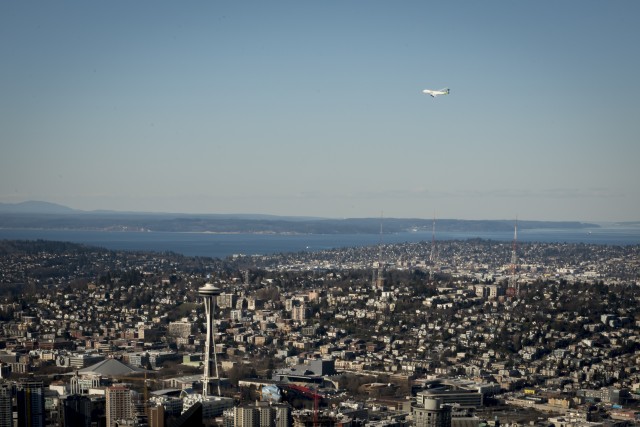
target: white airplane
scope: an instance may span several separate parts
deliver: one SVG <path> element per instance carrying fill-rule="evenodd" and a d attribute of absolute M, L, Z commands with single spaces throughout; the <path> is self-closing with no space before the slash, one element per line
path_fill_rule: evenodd
<path fill-rule="evenodd" d="M 450 91 L 448 88 L 444 88 L 440 90 L 428 90 L 430 89 L 423 90 L 423 93 L 427 94 L 434 98 L 440 95 L 447 95 L 451 92 Z"/>

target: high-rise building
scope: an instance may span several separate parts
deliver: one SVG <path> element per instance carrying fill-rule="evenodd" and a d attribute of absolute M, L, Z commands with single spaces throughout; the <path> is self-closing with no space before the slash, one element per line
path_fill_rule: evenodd
<path fill-rule="evenodd" d="M 237 300 L 237 295 L 233 293 L 222 293 L 218 298 L 217 304 L 221 309 L 228 308 L 234 308 L 236 304 Z"/>
<path fill-rule="evenodd" d="M 287 404 L 279 404 L 274 406 L 275 410 L 276 410 L 275 427 L 291 427 L 293 423 L 292 412 L 291 407 Z"/>
<path fill-rule="evenodd" d="M 91 399 L 87 396 L 83 396 L 75 394 L 67 397 L 63 403 L 63 418 L 65 426 L 91 427 L 91 416 L 92 408 Z"/>
<path fill-rule="evenodd" d="M 303 322 L 305 322 L 309 316 L 309 311 L 307 306 L 306 303 L 302 302 L 298 304 L 294 304 L 292 308 L 292 319 L 296 321 Z"/>
<path fill-rule="evenodd" d="M 234 427 L 260 427 L 260 413 L 257 407 L 253 405 L 246 405 L 246 406 L 235 407 L 235 418 Z"/>
<path fill-rule="evenodd" d="M 131 390 L 123 386 L 113 386 L 107 388 L 105 393 L 106 401 L 106 427 L 115 427 L 118 420 L 131 420 L 133 416 Z"/>
<path fill-rule="evenodd" d="M 106 400 L 105 396 L 97 395 L 84 395 L 72 394 L 61 400 L 61 414 L 62 426 L 67 427 L 75 426 L 86 427 L 105 425 L 106 415 L 105 406 L 106 408 Z"/>
<path fill-rule="evenodd" d="M 234 427 L 235 421 L 235 408 L 228 408 L 230 409 L 226 409 L 223 413 L 223 420 L 222 427 Z"/>
<path fill-rule="evenodd" d="M 231 410 L 225 411 L 224 416 L 224 423 L 225 427 L 291 427 L 293 423 L 291 408 L 288 404 L 273 404 L 266 402 L 257 402 L 254 404 L 248 404 L 236 407 Z"/>
<path fill-rule="evenodd" d="M 12 388 L 11 384 L 4 382 L 0 382 L 0 427 L 13 427 L 12 420 L 13 415 L 12 406 Z"/>
<path fill-rule="evenodd" d="M 258 406 L 259 416 L 259 427 L 275 427 L 276 409 L 267 403 L 265 402 L 259 402 Z"/>
<path fill-rule="evenodd" d="M 45 402 L 44 389 L 42 381 L 26 380 L 21 382 L 17 383 L 16 388 L 18 416 L 18 427 L 45 427 Z"/>

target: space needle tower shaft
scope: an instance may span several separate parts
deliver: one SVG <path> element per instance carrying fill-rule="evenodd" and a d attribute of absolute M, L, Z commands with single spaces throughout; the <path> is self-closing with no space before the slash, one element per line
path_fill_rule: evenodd
<path fill-rule="evenodd" d="M 203 388 L 203 397 L 213 396 L 213 380 L 216 380 L 218 396 L 220 396 L 220 389 L 218 368 L 216 351 L 215 346 L 215 313 L 216 297 L 220 294 L 220 290 L 210 283 L 208 283 L 198 289 L 199 294 L 203 299 L 205 308 L 206 322 L 205 363 L 204 367 Z"/>

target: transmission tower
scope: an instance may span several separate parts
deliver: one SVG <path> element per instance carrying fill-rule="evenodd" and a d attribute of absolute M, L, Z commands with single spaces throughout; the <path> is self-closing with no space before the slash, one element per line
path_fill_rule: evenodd
<path fill-rule="evenodd" d="M 510 270 L 510 287 L 515 288 L 516 290 L 516 296 L 519 297 L 520 295 L 520 285 L 518 281 L 516 276 L 517 266 L 517 217 L 516 219 L 514 229 L 514 236 L 512 245 L 512 249 Z"/>
<path fill-rule="evenodd" d="M 431 267 L 432 272 L 432 276 L 433 275 L 436 269 L 437 255 L 437 250 L 435 238 L 435 225 L 436 227 L 435 211 L 434 213 L 432 225 L 432 236 L 431 249 L 429 259 Z"/>
<path fill-rule="evenodd" d="M 377 268 L 373 269 L 372 287 L 375 289 L 384 289 L 384 284 L 382 254 L 383 225 L 383 215 L 381 212 L 380 227 L 380 237 L 378 249 L 379 249 L 378 254 L 378 259 Z"/>

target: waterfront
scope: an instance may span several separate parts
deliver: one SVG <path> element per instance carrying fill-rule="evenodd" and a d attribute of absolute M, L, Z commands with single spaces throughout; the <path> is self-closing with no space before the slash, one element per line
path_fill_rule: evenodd
<path fill-rule="evenodd" d="M 254 255 L 306 251 L 315 251 L 343 247 L 357 247 L 384 244 L 426 241 L 432 241 L 432 232 L 408 232 L 379 235 L 375 234 L 268 234 L 233 233 L 227 234 L 164 232 L 126 232 L 100 231 L 12 229 L 0 229 L 0 240 L 39 240 L 66 241 L 102 247 L 115 250 L 173 252 L 189 256 L 198 256 L 223 258 L 236 254 Z M 612 245 L 640 245 L 640 227 L 624 227 L 604 224 L 601 228 L 587 229 L 528 229 L 518 231 L 518 241 L 527 242 L 562 243 L 578 243 Z M 436 232 L 436 240 L 464 240 L 476 238 L 501 241 L 513 241 L 513 232 L 475 232 Z"/>

